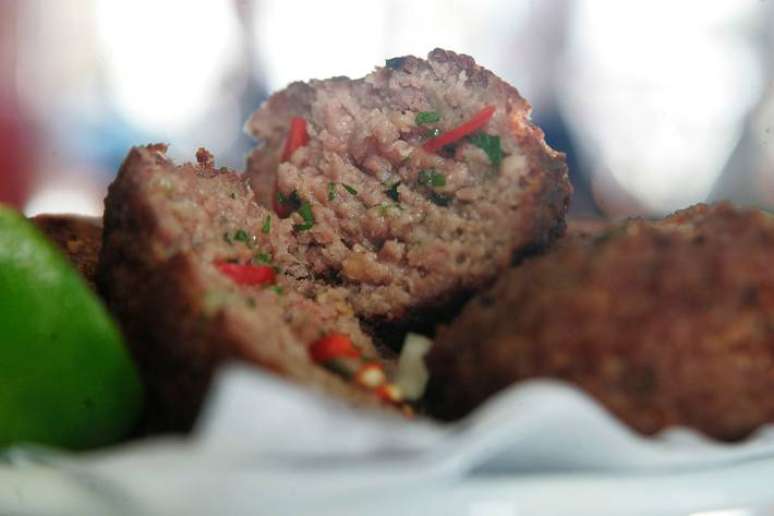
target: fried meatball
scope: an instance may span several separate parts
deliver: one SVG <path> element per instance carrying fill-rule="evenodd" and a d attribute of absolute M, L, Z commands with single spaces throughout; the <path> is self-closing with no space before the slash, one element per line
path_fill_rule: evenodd
<path fill-rule="evenodd" d="M 95 278 L 99 253 L 101 245 L 102 223 L 100 218 L 71 215 L 63 215 L 43 214 L 30 218 L 32 222 L 51 239 L 54 244 L 63 251 L 91 287 L 95 289 Z"/>
<path fill-rule="evenodd" d="M 597 218 L 568 218 L 565 236 L 572 238 L 579 238 L 583 239 L 588 238 L 592 238 L 609 229 L 613 226 L 614 222 L 605 219 Z"/>
<path fill-rule="evenodd" d="M 427 400 L 436 415 L 449 419 L 462 417 L 494 393 L 516 382 L 542 377 L 566 380 L 587 391 L 624 422 L 643 434 L 652 434 L 674 425 L 686 425 L 720 440 L 740 439 L 774 418 L 774 269 L 774 218 L 763 211 L 737 209 L 727 204 L 695 206 L 658 221 L 632 220 L 589 238 L 567 238 L 553 251 L 508 272 L 493 288 L 471 301 L 454 324 L 442 330 L 428 359 L 432 379 Z"/>
<path fill-rule="evenodd" d="M 524 253 L 544 247 L 562 232 L 571 189 L 563 155 L 546 146 L 542 131 L 529 120 L 531 108 L 515 89 L 466 56 L 436 48 L 425 60 L 410 56 L 391 59 L 364 78 L 353 80 L 343 77 L 294 83 L 271 97 L 247 122 L 247 131 L 261 142 L 249 158 L 247 174 L 262 205 L 285 204 L 292 198 L 309 203 L 316 225 L 297 235 L 314 275 L 326 284 L 332 280 L 347 290 L 356 313 L 367 320 L 396 323 L 458 300 L 491 281 Z M 306 142 L 287 156 L 287 143 L 293 120 L 306 124 Z M 297 212 L 292 215 L 297 224 L 304 222 Z"/>
<path fill-rule="evenodd" d="M 378 405 L 377 395 L 343 379 L 312 360 L 308 347 L 322 337 L 335 333 L 348 336 L 364 359 L 378 361 L 371 339 L 363 333 L 341 287 L 318 288 L 312 297 L 297 287 L 308 266 L 297 258 L 299 244 L 290 219 L 282 220 L 254 202 L 251 189 L 242 176 L 228 170 L 214 168 L 211 155 L 200 150 L 197 164 L 175 165 L 165 156 L 165 145 L 132 148 L 105 200 L 104 235 L 97 280 L 108 306 L 121 323 L 144 378 L 148 394 L 148 430 L 182 430 L 191 427 L 216 367 L 226 361 L 239 360 L 258 365 L 292 380 L 361 405 Z M 262 271 L 276 271 L 276 280 L 268 284 L 247 284 L 226 273 L 228 266 L 260 265 Z"/>

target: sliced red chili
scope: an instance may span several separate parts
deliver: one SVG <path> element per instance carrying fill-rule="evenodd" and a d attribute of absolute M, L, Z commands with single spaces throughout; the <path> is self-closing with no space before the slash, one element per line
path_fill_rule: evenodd
<path fill-rule="evenodd" d="M 276 272 L 272 267 L 263 265 L 240 264 L 225 262 L 216 262 L 216 266 L 220 272 L 232 279 L 237 284 L 250 286 L 274 284 L 276 279 Z"/>
<path fill-rule="evenodd" d="M 455 142 L 475 132 L 484 127 L 494 114 L 495 110 L 495 106 L 487 106 L 477 113 L 468 121 L 425 142 L 423 148 L 429 152 L 434 152 L 447 145 Z"/>
<path fill-rule="evenodd" d="M 295 150 L 308 144 L 309 138 L 306 125 L 306 120 L 301 117 L 292 117 L 290 121 L 290 127 L 281 158 L 281 162 L 288 161 Z M 275 212 L 282 218 L 287 218 L 293 211 L 293 207 L 287 203 L 282 203 L 278 198 L 278 191 L 277 182 L 275 179 L 274 196 L 272 202 L 272 206 Z"/>
<path fill-rule="evenodd" d="M 309 348 L 309 352 L 310 356 L 315 362 L 323 364 L 333 359 L 343 357 L 359 357 L 360 353 L 354 346 L 350 338 L 342 334 L 332 333 L 314 342 Z"/>
<path fill-rule="evenodd" d="M 282 162 L 289 160 L 295 150 L 306 145 L 309 140 L 305 119 L 301 117 L 292 117 L 290 123 L 290 128 L 281 159 Z"/>

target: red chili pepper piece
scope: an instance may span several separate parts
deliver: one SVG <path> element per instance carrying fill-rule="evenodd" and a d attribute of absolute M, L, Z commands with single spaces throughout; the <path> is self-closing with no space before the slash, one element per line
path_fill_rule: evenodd
<path fill-rule="evenodd" d="M 306 120 L 301 117 L 291 117 L 289 132 L 282 155 L 281 160 L 283 162 L 289 160 L 295 150 L 306 145 L 308 143 L 309 139 L 306 126 Z"/>
<path fill-rule="evenodd" d="M 258 285 L 269 285 L 275 283 L 276 277 L 275 271 L 271 266 L 230 263 L 226 262 L 217 262 L 216 266 L 220 272 L 231 278 L 236 284 L 253 286 Z"/>
<path fill-rule="evenodd" d="M 429 152 L 435 152 L 444 146 L 457 141 L 468 135 L 473 133 L 485 126 L 495 112 L 495 106 L 487 106 L 480 111 L 466 122 L 425 142 L 423 148 Z"/>
<path fill-rule="evenodd" d="M 314 342 L 309 348 L 310 357 L 316 362 L 322 364 L 336 358 L 343 357 L 359 357 L 360 353 L 354 346 L 350 338 L 345 335 L 333 333 L 326 336 Z"/>
<path fill-rule="evenodd" d="M 292 117 L 290 121 L 290 127 L 281 158 L 281 162 L 288 161 L 295 150 L 308 144 L 309 138 L 306 126 L 306 120 L 301 117 Z M 272 201 L 272 206 L 276 214 L 282 218 L 287 218 L 293 211 L 292 207 L 279 202 L 276 195 L 278 191 L 277 185 L 275 179 L 274 197 Z"/>

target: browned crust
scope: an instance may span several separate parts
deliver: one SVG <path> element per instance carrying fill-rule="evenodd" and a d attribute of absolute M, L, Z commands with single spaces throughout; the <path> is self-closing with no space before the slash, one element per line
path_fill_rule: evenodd
<path fill-rule="evenodd" d="M 711 206 L 699 205 L 657 222 L 635 220 L 589 237 L 565 239 L 554 251 L 514 269 L 491 290 L 475 298 L 452 325 L 441 332 L 428 361 L 432 374 L 428 400 L 434 414 L 451 419 L 463 416 L 493 394 L 512 383 L 539 377 L 559 378 L 577 384 L 633 428 L 647 435 L 673 425 L 687 425 L 718 439 L 734 440 L 744 437 L 764 423 L 774 421 L 774 405 L 770 393 L 774 385 L 774 270 L 769 263 L 774 251 L 774 218 L 760 211 L 736 209 L 727 204 Z"/>
<path fill-rule="evenodd" d="M 615 223 L 607 219 L 593 218 L 571 218 L 567 220 L 567 228 L 566 233 L 568 237 L 575 238 L 592 238 L 615 226 Z"/>
<path fill-rule="evenodd" d="M 66 254 L 90 286 L 95 289 L 95 279 L 99 254 L 101 246 L 102 222 L 100 218 L 65 214 L 41 214 L 30 219 L 58 248 Z"/>
<path fill-rule="evenodd" d="M 123 164 L 115 181 L 111 184 L 105 204 L 103 242 L 97 279 L 100 289 L 112 311 L 117 317 L 130 343 L 133 355 L 140 367 L 147 393 L 145 431 L 187 430 L 193 424 L 216 368 L 227 360 L 245 360 L 359 405 L 378 405 L 377 399 L 318 367 L 311 366 L 304 370 L 269 348 L 269 342 L 292 338 L 282 324 L 266 320 L 264 336 L 266 353 L 245 341 L 245 334 L 228 310 L 211 314 L 204 306 L 207 288 L 195 254 L 183 251 L 163 260 L 154 251 L 162 240 L 156 213 L 135 180 L 142 169 L 173 166 L 164 156 L 165 145 L 132 148 Z M 199 166 L 207 173 L 213 173 L 211 160 L 200 160 Z"/>

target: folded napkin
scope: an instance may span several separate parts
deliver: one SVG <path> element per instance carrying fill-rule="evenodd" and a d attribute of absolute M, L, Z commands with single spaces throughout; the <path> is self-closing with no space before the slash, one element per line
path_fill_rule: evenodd
<path fill-rule="evenodd" d="M 624 427 L 593 400 L 569 385 L 550 381 L 531 381 L 504 391 L 459 424 L 441 425 L 419 419 L 409 422 L 394 414 L 353 408 L 249 367 L 232 365 L 218 376 L 200 422 L 191 436 L 157 438 L 88 454 L 69 455 L 27 446 L 5 453 L 5 466 L 0 467 L 0 514 L 126 514 L 161 515 L 250 514 L 348 514 L 394 513 L 387 508 L 408 498 L 446 492 L 487 479 L 513 479 L 580 472 L 619 476 L 672 474 L 735 466 L 752 460 L 765 461 L 774 467 L 774 430 L 768 427 L 741 443 L 719 444 L 686 429 L 673 429 L 653 438 L 643 438 Z M 473 514 L 471 507 L 461 508 L 459 514 Z"/>

